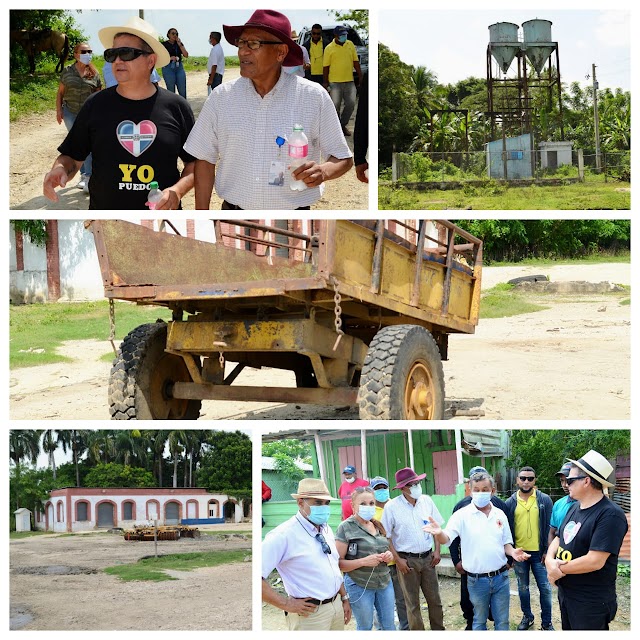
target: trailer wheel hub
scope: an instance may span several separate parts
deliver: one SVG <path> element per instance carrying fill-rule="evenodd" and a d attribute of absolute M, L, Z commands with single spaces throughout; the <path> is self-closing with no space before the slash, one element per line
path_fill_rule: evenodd
<path fill-rule="evenodd" d="M 414 364 L 408 376 L 405 391 L 405 418 L 412 420 L 421 419 L 425 420 L 430 419 L 433 412 L 435 394 L 433 386 L 433 380 L 426 363 L 420 361 Z"/>

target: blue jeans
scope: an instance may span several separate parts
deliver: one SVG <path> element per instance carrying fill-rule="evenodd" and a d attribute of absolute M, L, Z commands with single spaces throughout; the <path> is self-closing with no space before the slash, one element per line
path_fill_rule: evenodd
<path fill-rule="evenodd" d="M 330 84 L 330 95 L 336 109 L 341 124 L 344 128 L 348 123 L 354 110 L 357 92 L 354 81 L 348 82 L 334 82 Z M 342 114 L 340 111 L 340 106 L 344 103 Z"/>
<path fill-rule="evenodd" d="M 531 608 L 529 585 L 529 568 L 532 571 L 540 594 L 541 622 L 543 626 L 548 626 L 552 622 L 551 618 L 552 612 L 552 589 L 548 579 L 546 568 L 541 562 L 541 555 L 539 551 L 528 551 L 531 557 L 527 560 L 522 562 L 515 562 L 514 567 L 518 583 L 518 589 L 522 613 L 530 619 L 534 618 Z"/>
<path fill-rule="evenodd" d="M 213 80 L 211 85 L 209 86 L 208 87 L 208 95 L 210 94 L 213 89 L 214 89 L 222 83 L 223 77 L 220 73 L 216 73 Z"/>
<path fill-rule="evenodd" d="M 69 110 L 69 108 L 63 103 L 63 120 L 68 131 L 70 131 L 76 119 L 77 115 Z M 92 170 L 92 156 L 93 155 L 89 154 L 83 163 L 80 170 L 81 175 L 84 175 L 88 177 L 91 176 Z"/>
<path fill-rule="evenodd" d="M 510 597 L 509 580 L 509 572 L 505 571 L 497 576 L 477 578 L 468 575 L 467 582 L 469 594 L 473 607 L 474 614 L 472 628 L 474 630 L 487 630 L 487 621 L 490 607 L 494 622 L 495 630 L 509 630 L 509 601 Z"/>
<path fill-rule="evenodd" d="M 175 94 L 176 86 L 179 95 L 186 99 L 186 74 L 182 62 L 178 63 L 173 61 L 169 64 L 162 68 L 163 76 L 168 91 Z"/>
<path fill-rule="evenodd" d="M 390 580 L 387 586 L 381 589 L 365 589 L 356 584 L 346 573 L 344 579 L 345 588 L 350 598 L 351 609 L 356 620 L 356 630 L 372 630 L 374 606 L 382 630 L 395 630 L 394 615 L 395 598 L 393 584 Z"/>

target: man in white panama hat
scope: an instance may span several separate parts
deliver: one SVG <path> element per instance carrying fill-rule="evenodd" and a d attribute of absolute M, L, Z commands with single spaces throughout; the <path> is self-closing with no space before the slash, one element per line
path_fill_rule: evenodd
<path fill-rule="evenodd" d="M 194 158 L 184 151 L 183 146 L 194 123 L 194 115 L 186 100 L 154 85 L 149 77 L 154 67 L 168 64 L 169 56 L 151 24 L 137 17 L 132 17 L 125 25 L 101 28 L 98 35 L 105 49 L 104 59 L 111 64 L 118 85 L 98 92 L 85 102 L 64 142 L 58 148 L 60 154 L 44 179 L 43 194 L 51 200 L 57 201 L 56 187 L 64 187 L 77 172 L 90 151 L 93 155 L 93 170 L 89 187 L 90 198 L 89 209 L 138 210 L 145 209 L 151 183 L 156 181 L 163 192 L 162 199 L 154 205 L 156 209 L 178 209 L 182 198 L 193 186 Z M 183 172 L 178 171 L 178 157 L 184 162 Z"/>
<path fill-rule="evenodd" d="M 569 510 L 548 550 L 546 558 L 546 566 L 550 583 L 558 586 L 558 596 L 563 630 L 607 630 L 617 611 L 616 582 L 618 554 L 628 527 L 625 515 L 620 507 L 607 498 L 603 489 L 614 486 L 608 479 L 614 468 L 599 452 L 591 450 L 578 460 L 569 459 L 571 468 L 566 479 L 570 496 L 577 501 Z"/>
<path fill-rule="evenodd" d="M 334 500 L 322 479 L 306 478 L 299 482 L 297 493 L 292 494 L 298 505 L 298 510 L 293 517 L 279 525 L 265 536 L 262 545 L 262 600 L 284 611 L 289 630 L 342 630 L 351 618 L 351 609 L 339 565 L 339 557 L 333 532 L 328 524 L 331 500 Z M 276 568 L 283 582 L 287 596 L 280 595 L 268 584 L 268 577 Z"/>

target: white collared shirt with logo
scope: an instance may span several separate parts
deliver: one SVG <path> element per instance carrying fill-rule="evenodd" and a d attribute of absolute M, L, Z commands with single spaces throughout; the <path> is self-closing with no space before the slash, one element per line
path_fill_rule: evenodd
<path fill-rule="evenodd" d="M 504 549 L 505 544 L 513 544 L 512 536 L 507 518 L 503 511 L 492 505 L 487 516 L 472 503 L 453 513 L 444 530 L 450 541 L 456 537 L 460 538 L 462 565 L 465 571 L 473 573 L 485 573 L 498 570 L 508 562 Z"/>

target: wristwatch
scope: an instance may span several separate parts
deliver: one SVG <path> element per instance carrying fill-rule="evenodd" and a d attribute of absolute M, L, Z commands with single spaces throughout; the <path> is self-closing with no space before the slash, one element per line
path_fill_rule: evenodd
<path fill-rule="evenodd" d="M 342 602 L 350 600 L 349 594 L 347 593 L 341 597 Z"/>

